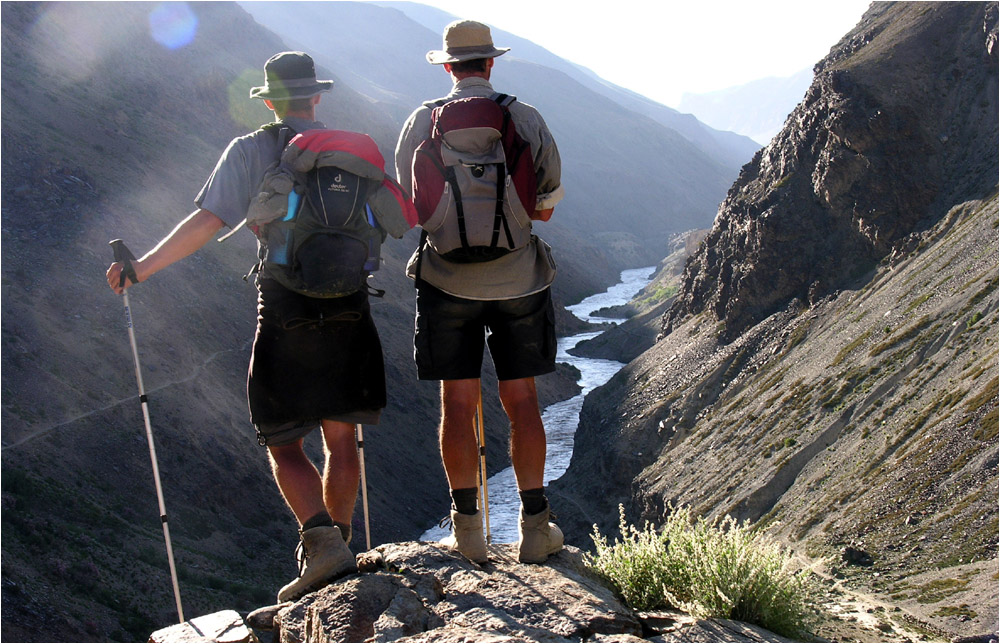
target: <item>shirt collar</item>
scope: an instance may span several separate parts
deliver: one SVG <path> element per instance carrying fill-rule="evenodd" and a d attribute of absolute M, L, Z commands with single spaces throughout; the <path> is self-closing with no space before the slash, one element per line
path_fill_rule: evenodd
<path fill-rule="evenodd" d="M 485 88 L 491 91 L 494 89 L 488 80 L 478 76 L 470 76 L 455 82 L 452 93 L 479 87 Z"/>
<path fill-rule="evenodd" d="M 300 117 L 293 116 L 289 116 L 281 120 L 281 122 L 287 125 L 296 132 L 304 132 L 311 129 L 325 129 L 325 126 L 320 121 L 314 121 Z"/>

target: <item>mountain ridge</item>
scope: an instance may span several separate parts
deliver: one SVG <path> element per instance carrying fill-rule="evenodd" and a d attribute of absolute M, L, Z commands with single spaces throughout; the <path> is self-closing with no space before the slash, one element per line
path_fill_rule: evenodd
<path fill-rule="evenodd" d="M 901 616 L 940 638 L 996 633 L 997 502 L 997 238 L 997 11 L 995 3 L 903 3 L 877 3 L 817 67 L 816 79 L 780 134 L 744 168 L 722 206 L 712 230 L 686 264 L 680 292 L 662 320 L 659 340 L 585 400 L 571 465 L 549 491 L 571 542 L 581 543 L 593 524 L 610 531 L 622 502 L 633 522 L 661 522 L 673 504 L 691 505 L 697 515 L 759 522 L 809 559 L 824 558 L 823 573 L 900 610 Z M 972 587 L 965 568 L 971 561 L 995 583 Z M 937 585 L 951 590 L 931 596 L 924 591 Z"/>
<path fill-rule="evenodd" d="M 779 132 L 789 114 L 805 93 L 812 79 L 813 73 L 810 67 L 791 76 L 762 78 L 741 85 L 701 94 L 684 93 L 677 109 L 691 113 L 707 124 L 720 129 L 739 133 L 764 146 Z M 752 106 L 748 111 L 741 106 Z M 733 104 L 741 107 L 734 110 Z"/>
<path fill-rule="evenodd" d="M 496 29 L 495 41 L 502 39 L 513 47 L 510 55 L 523 58 L 526 50 L 528 58 L 563 72 L 578 81 L 585 80 L 580 76 L 594 80 L 595 84 L 582 83 L 592 90 L 597 91 L 629 110 L 648 117 L 665 126 L 676 131 L 702 149 L 710 151 L 717 160 L 725 164 L 739 166 L 746 162 L 759 147 L 757 143 L 733 132 L 711 128 L 698 120 L 633 91 L 619 86 L 602 78 L 589 69 L 566 60 L 529 41 L 504 30 Z M 375 3 L 383 6 L 397 8 L 416 19 L 436 35 L 440 34 L 447 23 L 456 16 L 406 0 L 400 1 L 382 1 Z"/>

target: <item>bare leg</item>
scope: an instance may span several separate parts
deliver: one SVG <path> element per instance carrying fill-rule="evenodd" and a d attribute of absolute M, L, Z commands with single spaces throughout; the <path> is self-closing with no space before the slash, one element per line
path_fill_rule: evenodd
<path fill-rule="evenodd" d="M 450 489 L 454 490 L 458 489 L 475 488 L 478 484 L 478 442 L 473 426 L 473 420 L 479 398 L 480 386 L 480 379 L 442 381 L 441 387 L 442 397 L 442 417 L 439 436 L 441 453 Z"/>
<path fill-rule="evenodd" d="M 543 488 L 546 451 L 546 436 L 539 409 L 534 378 L 499 381 L 500 400 L 511 422 L 511 437 L 510 441 L 511 459 L 518 487 L 521 491 Z"/>
<path fill-rule="evenodd" d="M 322 486 L 322 498 L 327 510 L 334 521 L 350 525 L 359 487 L 360 467 L 356 440 L 355 425 L 347 423 L 325 420 L 322 423 L 325 452 L 325 465 Z"/>
<path fill-rule="evenodd" d="M 301 439 L 292 444 L 268 448 L 274 478 L 286 502 L 301 525 L 317 514 L 326 512 L 323 500 L 323 485 L 319 472 L 303 451 Z"/>

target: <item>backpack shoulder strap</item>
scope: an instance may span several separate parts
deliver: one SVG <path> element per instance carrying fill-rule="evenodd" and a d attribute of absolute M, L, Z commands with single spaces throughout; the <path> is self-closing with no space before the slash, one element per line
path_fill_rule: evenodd
<path fill-rule="evenodd" d="M 491 97 L 496 103 L 502 107 L 508 107 L 517 100 L 515 96 L 502 93 L 494 93 Z"/>
<path fill-rule="evenodd" d="M 280 157 L 285 148 L 291 140 L 296 134 L 293 128 L 281 122 L 271 122 L 261 126 L 258 131 L 262 131 L 276 138 L 279 145 L 279 152 L 276 162 L 280 163 Z M 232 236 L 239 230 L 246 225 L 246 217 L 240 223 L 235 226 L 228 232 L 217 239 L 219 243 L 223 242 Z M 244 280 L 247 280 L 254 270 L 244 276 Z"/>
<path fill-rule="evenodd" d="M 279 144 L 279 147 L 282 151 L 297 133 L 293 128 L 282 122 L 272 122 L 261 126 L 261 130 L 270 134 L 276 138 Z"/>

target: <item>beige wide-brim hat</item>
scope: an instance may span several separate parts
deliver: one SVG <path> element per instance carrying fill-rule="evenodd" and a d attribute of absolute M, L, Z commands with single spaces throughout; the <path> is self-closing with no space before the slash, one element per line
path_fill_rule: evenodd
<path fill-rule="evenodd" d="M 496 48 L 493 43 L 489 26 L 482 23 L 470 20 L 460 20 L 451 23 L 445 27 L 443 38 L 443 50 L 430 50 L 426 55 L 427 60 L 432 64 L 440 64 L 461 62 L 474 59 L 493 58 L 508 52 L 510 48 Z"/>

